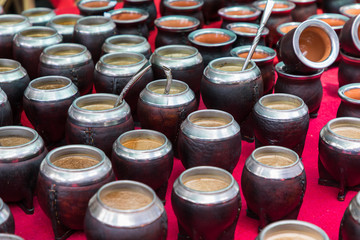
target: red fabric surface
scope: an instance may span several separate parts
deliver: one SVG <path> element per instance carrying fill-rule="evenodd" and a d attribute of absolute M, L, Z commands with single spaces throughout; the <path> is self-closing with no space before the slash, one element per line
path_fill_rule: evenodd
<path fill-rule="evenodd" d="M 317 184 L 318 178 L 317 164 L 319 132 L 324 125 L 330 120 L 336 117 L 336 112 L 340 102 L 337 92 L 338 87 L 337 82 L 337 67 L 329 70 L 325 71 L 321 79 L 324 89 L 324 94 L 318 118 L 310 120 L 310 124 L 302 160 L 304 164 L 307 178 L 307 186 L 303 204 L 298 219 L 315 224 L 324 229 L 331 239 L 338 239 L 338 234 L 340 222 L 344 212 L 351 199 L 355 196 L 356 192 L 348 192 L 344 202 L 337 201 L 337 197 L 338 189 L 330 187 L 321 186 Z M 36 198 L 34 199 L 35 209 L 34 215 L 25 215 L 20 208 L 10 203 L 10 207 L 15 219 L 16 230 L 16 234 L 28 240 L 33 239 L 54 239 L 51 223 L 40 208 Z M 175 179 L 180 175 L 184 168 L 179 160 L 175 158 L 173 171 L 169 180 L 168 190 L 166 198 L 167 203 L 165 207 L 168 217 L 168 239 L 176 239 L 178 230 L 176 218 L 171 207 L 170 193 Z M 258 221 L 250 218 L 246 216 L 246 203 L 242 194 L 242 207 L 235 234 L 235 239 L 254 239 L 257 235 Z M 243 141 L 241 157 L 239 162 L 234 171 L 233 175 L 240 185 L 241 175 L 244 164 L 246 159 L 254 149 L 254 143 L 248 143 Z M 70 0 L 52 0 L 57 8 L 57 14 L 78 12 Z M 69 237 L 69 240 L 76 240 L 85 239 L 84 233 L 81 230 Z M 154 40 L 157 32 L 153 31 L 148 41 L 154 46 Z M 25 125 L 30 126 L 24 113 L 22 123 Z M 219 27 L 220 23 L 216 22 L 209 27 Z M 199 108 L 205 108 L 202 102 Z"/>

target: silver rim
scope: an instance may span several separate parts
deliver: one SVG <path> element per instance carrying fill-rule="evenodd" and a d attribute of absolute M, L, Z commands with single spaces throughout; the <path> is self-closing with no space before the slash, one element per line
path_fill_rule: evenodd
<path fill-rule="evenodd" d="M 345 91 L 346 92 L 353 89 L 359 89 L 360 91 L 360 83 L 351 83 L 353 84 L 349 84 L 345 85 L 338 89 L 338 94 L 341 99 L 347 101 L 345 102 L 350 102 L 356 104 L 360 104 L 360 100 L 358 99 L 354 99 L 349 97 L 345 95 Z"/>
<path fill-rule="evenodd" d="M 270 232 L 274 232 L 278 228 L 280 228 L 284 226 L 293 226 L 294 230 L 298 230 L 299 228 L 303 228 L 319 234 L 323 239 L 324 240 L 330 240 L 326 233 L 322 229 L 315 225 L 307 222 L 296 220 L 281 220 L 283 221 L 278 221 L 268 225 L 262 230 L 258 237 L 259 240 L 263 240 L 266 239 L 266 235 Z"/>
<path fill-rule="evenodd" d="M 205 29 L 201 29 L 191 32 L 188 37 L 189 41 L 196 45 L 208 47 L 215 47 L 229 45 L 236 41 L 236 34 L 231 31 L 223 29 L 211 28 L 209 28 Z M 229 36 L 230 38 L 228 41 L 220 43 L 216 43 L 212 44 L 199 42 L 195 40 L 195 38 L 200 35 L 207 34 L 211 33 L 218 33 Z"/>
<path fill-rule="evenodd" d="M 170 16 L 167 16 L 161 17 L 155 20 L 154 22 L 157 28 L 164 30 L 180 32 L 186 31 L 190 31 L 194 30 L 198 28 L 200 24 L 200 21 L 197 19 L 193 17 L 186 16 L 180 15 L 174 15 Z M 180 20 L 187 20 L 193 23 L 194 24 L 190 26 L 180 27 L 170 27 L 161 25 L 161 22 L 169 20 Z"/>
<path fill-rule="evenodd" d="M 311 68 L 319 69 L 328 67 L 335 61 L 339 53 L 339 41 L 337 35 L 333 29 L 329 25 L 322 21 L 315 19 L 310 20 L 306 20 L 296 28 L 292 39 L 293 49 L 296 55 L 302 63 Z M 331 50 L 328 57 L 324 61 L 318 62 L 314 62 L 306 58 L 302 53 L 299 45 L 300 37 L 302 33 L 307 27 L 316 27 L 320 28 L 327 33 L 331 43 Z"/>
<path fill-rule="evenodd" d="M 262 52 L 268 54 L 269 56 L 265 58 L 259 59 L 252 59 L 255 63 L 258 62 L 267 62 L 271 61 L 272 62 L 276 56 L 276 51 L 271 48 L 264 46 L 257 46 L 255 52 Z M 238 54 L 243 53 L 248 53 L 251 47 L 251 45 L 244 45 L 246 46 L 237 47 L 231 50 L 231 54 L 233 57 L 237 57 L 241 59 L 245 60 L 245 58 L 239 57 Z"/>
<path fill-rule="evenodd" d="M 346 23 L 349 19 L 349 18 L 341 14 L 331 13 L 327 13 L 323 14 L 319 14 L 311 16 L 307 19 L 319 19 L 317 20 L 326 19 L 333 19 L 344 20 Z M 343 25 L 339 25 L 341 26 L 330 26 L 335 30 L 339 30 L 343 28 Z"/>

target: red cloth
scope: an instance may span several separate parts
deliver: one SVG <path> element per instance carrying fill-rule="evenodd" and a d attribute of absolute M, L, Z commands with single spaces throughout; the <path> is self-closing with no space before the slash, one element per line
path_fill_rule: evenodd
<path fill-rule="evenodd" d="M 338 233 L 341 219 L 345 210 L 351 199 L 355 196 L 356 192 L 348 192 L 344 202 L 337 201 L 337 197 L 338 189 L 330 187 L 321 186 L 317 184 L 318 178 L 317 162 L 319 133 L 322 127 L 330 120 L 336 117 L 336 112 L 340 103 L 340 99 L 337 94 L 338 85 L 337 80 L 337 68 L 333 68 L 325 72 L 321 79 L 324 89 L 324 94 L 318 118 L 310 120 L 310 124 L 302 160 L 304 164 L 307 178 L 307 187 L 302 207 L 298 219 L 315 224 L 322 228 L 328 235 L 332 239 L 338 239 Z M 51 223 L 39 206 L 36 198 L 34 199 L 35 209 L 34 215 L 25 215 L 20 208 L 10 203 L 10 207 L 15 219 L 16 229 L 16 234 L 28 240 L 35 239 L 54 239 Z M 177 238 L 177 221 L 171 206 L 170 194 L 175 179 L 180 175 L 184 168 L 179 160 L 175 158 L 173 171 L 170 177 L 166 199 L 166 204 L 165 208 L 168 216 L 168 239 L 172 240 Z M 242 207 L 235 234 L 235 239 L 240 239 L 244 240 L 253 239 L 257 236 L 258 221 L 250 218 L 246 216 L 246 203 L 242 194 Z M 241 175 L 244 164 L 246 159 L 254 149 L 254 143 L 249 143 L 243 142 L 242 151 L 239 163 L 235 169 L 233 175 L 240 185 Z M 57 13 L 79 13 L 74 8 L 70 0 L 51 0 L 58 3 Z M 68 240 L 76 240 L 85 239 L 84 232 L 78 231 L 71 236 Z M 154 47 L 156 32 L 152 32 L 148 42 Z M 27 120 L 23 117 L 23 124 L 30 126 Z M 218 22 L 211 25 L 211 27 L 219 27 L 220 23 Z M 202 102 L 199 108 L 205 108 Z"/>

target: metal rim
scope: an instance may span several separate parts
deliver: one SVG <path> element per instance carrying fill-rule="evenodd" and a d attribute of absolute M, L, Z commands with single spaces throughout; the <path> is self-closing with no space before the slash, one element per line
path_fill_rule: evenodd
<path fill-rule="evenodd" d="M 346 92 L 353 89 L 359 89 L 360 91 L 360 83 L 351 83 L 353 84 L 348 84 L 343 86 L 338 89 L 338 94 L 341 99 L 347 102 L 355 103 L 356 104 L 360 104 L 360 99 L 357 99 L 351 98 L 345 95 L 345 91 Z"/>
<path fill-rule="evenodd" d="M 359 15 L 357 16 L 356 16 L 353 22 L 351 29 L 351 37 L 356 48 L 360 51 L 360 41 L 359 37 L 360 37 L 358 33 L 360 22 L 360 15 Z"/>
<path fill-rule="evenodd" d="M 171 94 L 166 95 L 154 92 L 150 89 L 152 85 L 159 85 L 165 89 L 167 79 L 161 79 L 157 80 L 151 82 L 147 84 L 146 88 L 140 93 L 139 100 L 148 105 L 154 106 L 158 108 L 171 109 L 187 105 L 194 101 L 195 101 L 195 95 L 193 91 L 189 87 L 186 83 L 178 80 L 173 80 L 171 84 L 178 84 L 179 87 L 184 86 L 185 90 L 179 93 Z"/>
<path fill-rule="evenodd" d="M 143 54 L 134 52 L 113 52 L 104 55 L 101 57 L 98 63 L 100 62 L 105 66 L 109 68 L 124 68 L 140 65 L 145 61 L 147 61 L 147 60 Z M 140 59 L 138 62 L 130 64 L 124 65 L 116 65 L 108 63 L 106 61 L 108 58 L 121 57 L 123 56 L 135 56 L 135 57 Z"/>
<path fill-rule="evenodd" d="M 139 212 L 149 208 L 155 204 L 156 200 L 156 195 L 154 191 L 148 186 L 142 183 L 136 181 L 128 180 L 117 180 L 119 181 L 114 181 L 106 184 L 99 189 L 96 194 L 96 198 L 100 205 L 104 208 L 112 211 L 126 213 Z M 115 185 L 126 185 L 131 185 L 143 188 L 144 189 L 149 192 L 152 196 L 152 202 L 147 205 L 141 208 L 136 209 L 124 210 L 119 209 L 110 207 L 103 203 L 103 202 L 100 197 L 101 192 L 105 190 L 110 187 L 114 186 Z"/>
<path fill-rule="evenodd" d="M 331 13 L 326 13 L 322 14 L 318 14 L 310 16 L 308 19 L 316 19 L 320 20 L 325 19 L 333 19 L 344 20 L 346 23 L 349 19 L 349 18 L 341 14 Z M 342 29 L 344 25 L 339 25 L 341 26 L 331 26 L 334 30 L 338 30 Z"/>
<path fill-rule="evenodd" d="M 342 60 L 348 61 L 346 62 L 358 63 L 360 62 L 360 58 L 351 56 L 346 53 L 342 50 L 340 50 L 340 53 Z"/>
<path fill-rule="evenodd" d="M 54 17 L 49 21 L 48 25 L 52 24 L 58 26 L 66 27 L 67 26 L 73 28 L 76 23 L 79 19 L 83 17 L 83 16 L 75 14 L 60 14 L 62 15 L 58 15 Z M 64 25 L 57 23 L 56 22 L 56 21 L 61 20 L 63 19 L 74 19 L 75 21 L 74 25 Z"/>
<path fill-rule="evenodd" d="M 75 43 L 61 43 L 47 47 L 44 49 L 42 54 L 46 54 L 48 57 L 55 58 L 64 58 L 75 57 L 84 54 L 87 50 L 87 48 L 83 45 Z M 75 54 L 69 55 L 55 55 L 50 53 L 50 51 L 59 49 L 63 49 L 66 48 L 72 48 L 81 49 L 81 51 Z"/>
<path fill-rule="evenodd" d="M 296 26 L 296 27 L 300 25 L 302 23 L 300 22 L 289 22 L 281 24 L 276 28 L 276 30 L 279 34 L 283 36 L 283 35 L 287 34 L 284 32 L 280 30 L 284 27 L 291 26 Z"/>
<path fill-rule="evenodd" d="M 348 4 L 340 7 L 339 10 L 340 13 L 347 16 L 351 18 L 354 17 L 356 17 L 356 15 L 351 14 L 347 13 L 347 10 L 352 9 L 360 9 L 360 3 L 356 3 L 352 4 Z"/>
<path fill-rule="evenodd" d="M 179 179 L 179 184 L 188 191 L 193 192 L 200 193 L 206 195 L 210 195 L 225 192 L 232 188 L 235 182 L 235 181 L 232 175 L 227 171 L 221 168 L 209 166 L 200 166 L 196 167 L 193 167 L 186 170 L 182 172 L 178 179 Z M 214 172 L 218 172 L 227 176 L 231 180 L 227 187 L 220 189 L 216 191 L 201 191 L 190 188 L 185 185 L 184 184 L 182 178 L 183 180 L 184 175 L 188 174 L 194 171 L 198 171 L 201 170 L 209 170 Z"/>
<path fill-rule="evenodd" d="M 104 10 L 104 11 L 112 8 L 115 7 L 116 3 L 117 3 L 116 1 L 106 0 L 82 0 L 84 1 L 80 1 L 77 5 L 79 9 L 91 12 L 96 11 L 100 11 Z M 94 1 L 108 2 L 108 5 L 107 5 L 103 7 L 88 7 L 82 5 L 85 3 L 92 2 L 96 2 Z"/>
<path fill-rule="evenodd" d="M 248 67 L 243 71 L 234 71 L 228 72 L 230 71 L 224 71 L 216 68 L 213 66 L 219 62 L 229 61 L 232 62 L 239 62 L 243 63 L 246 61 L 238 57 L 224 57 L 222 58 L 218 58 L 211 61 L 208 65 L 208 66 L 212 71 L 217 72 L 223 74 L 229 74 L 240 73 L 244 73 L 253 71 L 253 69 L 257 67 L 254 61 L 252 60 L 250 60 Z"/>
<path fill-rule="evenodd" d="M 38 91 L 55 92 L 60 91 L 70 87 L 72 83 L 72 82 L 69 78 L 62 76 L 43 76 L 45 77 L 40 77 L 33 80 L 28 84 L 29 88 L 33 91 Z M 46 82 L 46 80 L 50 80 L 52 79 L 57 80 L 55 79 L 60 79 L 63 81 L 67 82 L 67 83 L 64 87 L 53 89 L 39 89 L 33 86 L 35 84 L 39 82 Z"/>
<path fill-rule="evenodd" d="M 339 135 L 332 130 L 332 125 L 335 123 L 341 122 L 345 121 L 358 123 L 360 127 L 360 120 L 359 118 L 351 117 L 340 117 L 331 120 L 327 123 L 325 127 L 327 130 L 329 132 L 338 138 L 343 139 L 347 141 L 356 142 L 360 142 L 360 139 L 356 139 L 347 137 L 340 135 Z"/>
<path fill-rule="evenodd" d="M 297 111 L 302 108 L 303 108 L 305 104 L 303 100 L 299 97 L 291 94 L 281 93 L 275 93 L 273 94 L 265 95 L 258 100 L 258 102 L 264 109 L 265 107 L 267 111 L 278 112 L 278 111 L 285 112 L 292 112 Z M 279 110 L 270 108 L 264 105 L 263 106 L 263 101 L 270 98 L 276 98 L 274 97 L 287 98 L 288 98 L 296 100 L 300 102 L 300 106 L 297 107 L 293 109 L 285 110 Z"/>
<path fill-rule="evenodd" d="M 179 93 L 165 95 L 160 93 L 153 92 L 150 88 L 152 85 L 160 83 L 164 83 L 164 88 L 166 85 L 167 80 L 165 79 L 160 79 L 151 82 L 146 85 L 146 89 L 149 93 L 150 92 L 155 95 L 162 96 L 166 96 L 170 97 L 175 96 L 180 96 L 186 94 L 190 89 L 188 85 L 185 82 L 178 80 L 173 79 L 172 82 L 172 83 L 176 83 L 185 87 L 185 90 Z"/>
<path fill-rule="evenodd" d="M 287 169 L 291 168 L 296 165 L 300 162 L 300 159 L 297 153 L 294 151 L 288 148 L 280 146 L 275 146 L 271 145 L 273 146 L 265 146 L 257 148 L 251 153 L 251 158 L 258 164 L 264 167 L 274 169 Z M 273 166 L 264 164 L 260 162 L 256 159 L 255 154 L 262 151 L 269 150 L 270 148 L 270 150 L 274 149 L 277 150 L 281 150 L 284 152 L 290 153 L 290 154 L 294 155 L 296 159 L 292 164 L 285 166 Z"/>
<path fill-rule="evenodd" d="M 295 79 L 301 79 L 305 78 L 309 80 L 316 79 L 318 78 L 323 74 L 324 70 L 325 69 L 319 69 L 317 73 L 312 74 L 308 75 L 298 75 L 287 73 L 285 67 L 286 67 L 284 63 L 285 62 L 279 62 L 279 63 L 275 65 L 275 69 L 279 76 L 282 76 L 288 78 Z"/>
<path fill-rule="evenodd" d="M 102 93 L 95 93 L 93 94 L 88 94 L 75 99 L 72 104 L 72 106 L 76 111 L 81 112 L 98 114 L 110 112 L 117 110 L 118 110 L 124 106 L 125 104 L 125 100 L 123 100 L 121 104 L 118 106 L 110 109 L 102 110 L 89 110 L 82 108 L 78 106 L 78 102 L 88 98 L 92 98 L 100 96 L 102 97 L 106 97 L 110 99 L 114 99 L 114 105 L 118 96 L 114 94 Z"/>
<path fill-rule="evenodd" d="M 4 233 L 0 233 L 0 239 L 4 239 L 15 240 L 25 240 L 19 236 L 12 234 Z"/>
<path fill-rule="evenodd" d="M 136 153 L 149 153 L 158 151 L 165 147 L 166 147 L 169 142 L 169 141 L 165 135 L 160 132 L 148 129 L 138 129 L 134 130 L 131 130 L 126 132 L 122 134 L 117 138 L 116 143 L 126 149 L 126 151 Z M 122 139 L 124 138 L 138 133 L 140 133 L 138 134 L 144 133 L 150 136 L 151 135 L 155 135 L 161 137 L 164 141 L 164 143 L 160 146 L 156 148 L 145 150 L 138 150 L 125 147 L 121 142 Z"/>
<path fill-rule="evenodd" d="M 323 238 L 323 240 L 330 240 L 324 230 L 323 230 L 319 227 L 313 224 L 307 222 L 296 220 L 282 220 L 270 224 L 263 229 L 258 236 L 258 239 L 260 240 L 264 240 L 268 232 L 277 227 L 285 226 L 287 225 L 292 226 L 292 225 L 296 227 L 297 226 L 302 226 L 315 231 L 320 234 Z"/>
<path fill-rule="evenodd" d="M 138 40 L 140 40 L 139 42 L 133 45 L 134 46 L 138 46 L 147 42 L 146 38 L 142 37 L 142 36 L 126 34 L 121 34 L 123 35 L 118 35 L 112 36 L 106 39 L 105 42 L 106 44 L 113 45 L 117 45 L 113 42 L 120 39 Z"/>
<path fill-rule="evenodd" d="M 26 28 L 18 33 L 21 38 L 28 39 L 28 40 L 39 39 L 45 39 L 52 38 L 57 35 L 59 35 L 57 31 L 54 29 L 49 27 L 39 26 L 32 26 L 34 27 L 30 27 Z M 35 38 L 30 36 L 23 35 L 24 33 L 34 31 L 38 31 L 36 30 L 41 31 L 47 31 L 52 33 L 51 35 L 43 37 L 37 37 Z"/>
<path fill-rule="evenodd" d="M 9 63 L 15 65 L 14 69 L 12 69 L 8 71 L 0 72 L 0 75 L 5 74 L 7 74 L 20 70 L 21 66 L 21 64 L 17 61 L 10 59 L 0 58 L 0 65 L 5 63 Z"/>
<path fill-rule="evenodd" d="M 218 14 L 223 18 L 229 20 L 247 20 L 249 21 L 257 19 L 260 16 L 261 12 L 257 8 L 249 6 L 244 5 L 242 6 L 234 6 L 222 8 L 218 10 Z M 227 15 L 227 12 L 234 11 L 238 11 L 241 10 L 248 10 L 254 12 L 250 14 L 236 15 Z"/>
<path fill-rule="evenodd" d="M 257 29 L 259 28 L 259 25 L 254 23 L 236 22 L 235 23 L 231 23 L 226 25 L 226 29 L 232 31 L 238 35 L 243 36 L 255 37 L 256 35 L 256 33 L 250 33 L 237 31 L 232 28 L 239 27 L 245 27 Z M 261 34 L 261 36 L 265 36 L 269 34 L 269 29 L 266 27 L 264 27 L 263 31 Z M 258 46 L 260 46 L 259 44 Z"/>
<path fill-rule="evenodd" d="M 165 59 L 174 60 L 174 58 L 161 55 L 159 52 L 164 51 L 168 49 L 188 49 L 194 52 L 193 54 L 187 56 L 176 58 L 177 59 L 186 59 L 191 58 L 199 54 L 198 49 L 194 47 L 185 45 L 167 45 L 155 49 L 153 56 L 159 57 Z"/>
<path fill-rule="evenodd" d="M 156 27 L 162 30 L 172 31 L 181 32 L 186 31 L 190 31 L 194 30 L 198 28 L 200 24 L 200 21 L 196 18 L 188 16 L 182 15 L 168 15 L 170 16 L 165 16 L 155 19 L 155 21 L 154 22 Z M 193 23 L 194 24 L 190 26 L 178 27 L 170 27 L 161 25 L 161 22 L 169 20 L 177 20 L 180 19 L 185 19 Z"/>
<path fill-rule="evenodd" d="M 109 12 L 108 13 L 112 20 L 116 23 L 137 23 L 142 22 L 148 19 L 149 18 L 149 14 L 148 12 L 138 8 L 123 8 L 121 9 L 113 10 Z M 120 13 L 138 13 L 142 15 L 141 17 L 137 19 L 127 20 L 117 20 L 111 17 Z M 106 16 L 105 13 L 104 15 Z"/>
<path fill-rule="evenodd" d="M 83 24 L 85 23 L 83 22 L 91 21 L 89 22 L 96 20 L 104 20 L 103 23 L 97 24 L 95 25 L 98 26 L 103 26 L 108 24 L 112 22 L 112 20 L 106 17 L 102 16 L 85 16 L 87 17 L 83 17 L 79 19 L 78 19 L 75 25 L 80 26 L 82 27 L 80 28 L 90 28 L 90 29 L 94 27 L 94 25 Z"/>
<path fill-rule="evenodd" d="M 235 123 L 233 122 L 235 121 L 232 115 L 224 111 L 213 109 L 204 109 L 202 110 L 198 110 L 191 113 L 187 116 L 186 121 L 188 121 L 191 126 L 202 129 L 207 129 L 216 130 L 226 128 Z M 204 113 L 214 113 L 222 115 L 225 118 L 230 118 L 230 119 L 229 123 L 226 124 L 221 126 L 213 127 L 209 127 L 198 125 L 192 122 L 191 118 L 195 115 L 200 115 Z"/>
<path fill-rule="evenodd" d="M 339 40 L 335 31 L 331 27 L 331 26 L 324 22 L 320 20 L 315 19 L 311 19 L 305 21 L 298 26 L 295 30 L 292 40 L 293 49 L 296 55 L 300 61 L 305 65 L 311 68 L 320 69 L 325 68 L 329 66 L 335 61 L 338 56 L 339 52 Z M 331 46 L 331 50 L 328 57 L 324 60 L 320 62 L 315 62 L 310 60 L 305 57 L 301 51 L 299 41 L 300 43 L 300 37 L 303 31 L 309 27 L 315 27 L 319 28 L 325 32 L 328 36 L 330 41 Z"/>
<path fill-rule="evenodd" d="M 22 132 L 27 132 L 33 135 L 32 139 L 30 141 L 24 144 L 13 146 L 0 146 L 0 149 L 8 150 L 9 149 L 16 149 L 27 146 L 32 144 L 39 139 L 39 134 L 34 130 L 30 128 L 21 126 L 3 126 L 5 127 L 0 127 L 0 132 L 6 130 L 18 130 Z M 20 134 L 19 136 L 21 136 Z"/>
<path fill-rule="evenodd" d="M 169 0 L 167 1 L 163 1 L 165 6 L 171 9 L 178 10 L 193 10 L 202 8 L 204 4 L 204 1 L 202 0 L 185 0 L 191 2 L 196 2 L 199 4 L 192 6 L 174 6 L 169 3 L 173 2 L 180 1 L 178 0 Z"/>
<path fill-rule="evenodd" d="M 296 4 L 305 4 L 303 5 L 308 4 L 316 3 L 317 0 L 289 0 L 292 2 Z"/>
<path fill-rule="evenodd" d="M 286 8 L 273 8 L 272 13 L 287 13 L 292 11 L 295 7 L 296 6 L 295 3 L 287 1 L 281 0 L 274 0 L 275 4 L 278 3 L 283 4 L 289 6 Z M 268 2 L 266 1 L 257 1 L 252 4 L 261 11 L 264 11 L 264 8 L 260 8 L 260 5 L 265 4 Z"/>
<path fill-rule="evenodd" d="M 268 54 L 268 57 L 259 59 L 250 59 L 256 63 L 261 62 L 272 62 L 276 56 L 276 51 L 271 48 L 264 46 L 259 45 L 258 47 L 257 45 L 255 52 L 262 52 Z M 245 58 L 239 57 L 238 54 L 243 53 L 248 53 L 251 47 L 251 45 L 245 45 L 243 46 L 237 47 L 232 49 L 230 53 L 233 57 L 237 57 L 241 59 L 245 60 Z"/>
<path fill-rule="evenodd" d="M 196 45 L 207 47 L 215 47 L 229 45 L 235 42 L 236 38 L 237 38 L 235 33 L 229 30 L 216 28 L 208 28 L 204 29 L 199 29 L 192 32 L 188 35 L 188 38 L 190 42 Z M 219 33 L 223 35 L 227 35 L 231 38 L 228 41 L 220 43 L 208 44 L 210 43 L 203 43 L 195 40 L 196 37 L 200 35 L 206 34 L 210 34 L 208 33 Z"/>
<path fill-rule="evenodd" d="M 9 25 L 0 25 L 0 28 L 13 28 L 14 26 L 24 24 L 25 22 L 29 22 L 29 20 L 26 16 L 15 14 L 3 14 L 5 15 L 0 15 L 0 23 L 3 20 L 20 19 L 22 19 L 22 21 L 21 22 L 17 22 L 13 24 Z"/>
<path fill-rule="evenodd" d="M 46 14 L 42 15 L 41 16 L 41 17 L 51 14 L 55 13 L 54 12 L 52 9 L 44 7 L 35 7 L 37 8 L 32 8 L 24 11 L 20 13 L 22 14 L 21 15 L 25 16 L 29 18 L 35 18 L 39 16 L 30 17 L 32 16 L 27 16 L 27 14 L 37 12 L 47 12 Z"/>
<path fill-rule="evenodd" d="M 56 148 L 51 151 L 46 155 L 45 160 L 46 162 L 50 167 L 61 171 L 70 172 L 74 173 L 75 172 L 80 172 L 89 171 L 94 169 L 97 168 L 105 163 L 105 161 L 106 157 L 104 152 L 98 148 L 92 146 L 86 145 L 77 144 L 75 145 L 68 145 Z M 52 156 L 57 153 L 60 152 L 68 150 L 69 149 L 86 149 L 95 152 L 100 155 L 101 160 L 96 164 L 90 167 L 78 169 L 72 169 L 59 167 L 55 165 L 50 161 Z"/>

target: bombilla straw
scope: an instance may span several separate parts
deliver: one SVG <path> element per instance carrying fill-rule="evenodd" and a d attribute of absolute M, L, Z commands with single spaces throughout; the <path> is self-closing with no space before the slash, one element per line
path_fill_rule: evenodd
<path fill-rule="evenodd" d="M 149 63 L 149 65 L 145 67 L 144 67 L 148 62 L 145 62 L 144 64 L 139 70 L 130 80 L 125 86 L 121 92 L 114 106 L 115 107 L 119 106 L 122 103 L 125 96 L 133 85 L 150 69 L 152 65 Z"/>
<path fill-rule="evenodd" d="M 254 39 L 251 47 L 243 66 L 242 71 L 244 71 L 247 67 L 254 53 L 260 39 L 261 35 L 266 23 L 268 20 L 270 16 L 274 5 L 274 1 L 272 0 L 268 0 L 264 11 L 261 20 L 260 25 L 255 38 Z"/>
<path fill-rule="evenodd" d="M 165 73 L 167 81 L 166 82 L 166 86 L 164 92 L 164 94 L 168 95 L 170 92 L 172 82 L 172 78 L 171 69 L 165 66 L 162 66 L 163 69 Z"/>

